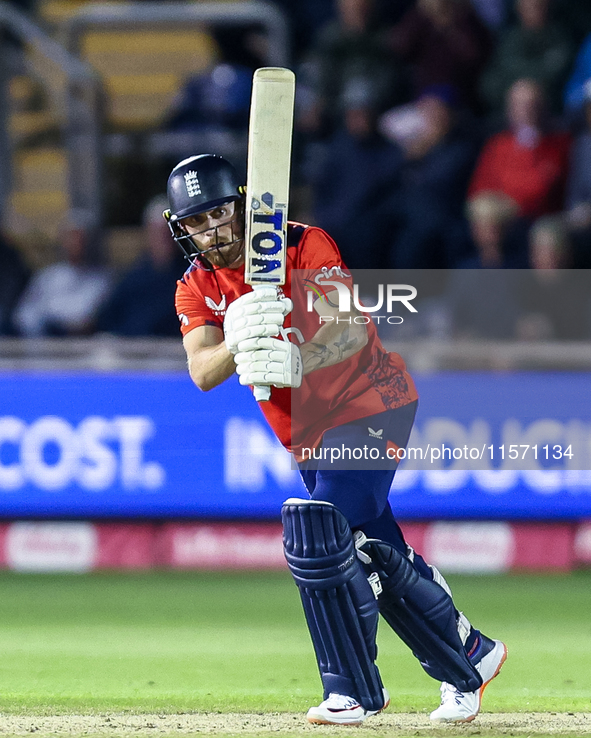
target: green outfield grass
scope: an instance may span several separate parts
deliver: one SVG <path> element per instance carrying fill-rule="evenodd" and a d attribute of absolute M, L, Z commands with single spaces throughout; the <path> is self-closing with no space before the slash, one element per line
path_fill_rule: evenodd
<path fill-rule="evenodd" d="M 297 592 L 288 574 L 167 573 L 66 575 L 24 575 L 0 573 L 0 711 L 4 713 L 48 714 L 113 711 L 153 712 L 212 711 L 232 712 L 303 711 L 320 697 L 320 684 Z M 448 577 L 458 605 L 486 634 L 506 640 L 510 656 L 499 678 L 486 690 L 485 711 L 591 711 L 591 571 L 565 576 L 514 576 Z M 382 622 L 379 637 L 379 665 L 392 698 L 391 711 L 429 711 L 438 704 L 438 685 L 426 676 L 407 650 Z"/>

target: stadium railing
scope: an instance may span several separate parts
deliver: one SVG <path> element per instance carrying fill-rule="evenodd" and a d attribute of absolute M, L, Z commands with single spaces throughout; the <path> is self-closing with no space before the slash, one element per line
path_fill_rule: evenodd
<path fill-rule="evenodd" d="M 67 135 L 68 183 L 70 206 L 88 209 L 93 215 L 96 222 L 100 221 L 101 186 L 100 107 L 101 88 L 99 78 L 90 66 L 70 53 L 26 16 L 6 2 L 0 2 L 0 27 L 31 53 L 22 55 L 24 64 L 29 66 L 37 79 L 45 68 L 44 82 L 48 88 L 52 88 L 56 77 L 63 77 L 63 90 L 50 89 L 53 94 L 63 95 L 61 109 L 64 115 Z M 0 166 L 2 173 L 0 180 L 0 218 L 3 222 L 12 189 L 12 144 L 8 131 L 8 98 L 7 85 L 11 67 L 9 55 L 14 52 L 14 44 L 3 43 L 0 49 Z"/>

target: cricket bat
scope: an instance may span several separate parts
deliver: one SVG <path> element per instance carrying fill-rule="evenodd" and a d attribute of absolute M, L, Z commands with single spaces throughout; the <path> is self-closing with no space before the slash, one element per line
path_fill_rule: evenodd
<path fill-rule="evenodd" d="M 290 69 L 278 67 L 257 68 L 254 72 L 249 123 L 246 191 L 245 228 L 245 282 L 255 289 L 257 285 L 272 285 L 279 286 L 285 283 L 286 268 L 287 228 L 295 88 L 295 75 Z M 258 401 L 269 400 L 271 387 L 255 387 L 254 394 Z"/>

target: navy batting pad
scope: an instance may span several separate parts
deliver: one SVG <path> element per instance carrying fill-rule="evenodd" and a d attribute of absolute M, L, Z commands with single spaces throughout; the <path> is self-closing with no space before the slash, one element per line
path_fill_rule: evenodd
<path fill-rule="evenodd" d="M 408 558 L 385 542 L 367 538 L 358 548 L 371 559 L 370 569 L 379 575 L 382 590 L 378 597 L 379 610 L 388 623 L 419 659 L 426 672 L 435 679 L 453 684 L 462 692 L 476 691 L 482 684 L 481 676 L 469 660 L 457 630 L 456 611 L 452 599 L 444 589 L 434 581 L 421 577 Z"/>
<path fill-rule="evenodd" d="M 306 618 L 315 650 L 326 699 L 331 692 L 355 697 L 366 710 L 380 710 L 384 705 L 383 687 L 375 661 L 377 654 L 376 637 L 379 612 L 373 592 L 358 561 L 350 527 L 341 512 L 330 503 L 292 498 L 284 503 L 282 510 L 285 557 L 300 592 Z"/>

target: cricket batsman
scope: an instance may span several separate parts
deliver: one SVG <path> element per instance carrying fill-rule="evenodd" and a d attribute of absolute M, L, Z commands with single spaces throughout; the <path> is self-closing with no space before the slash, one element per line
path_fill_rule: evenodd
<path fill-rule="evenodd" d="M 284 554 L 300 594 L 323 685 L 323 702 L 310 708 L 306 717 L 311 723 L 358 725 L 388 706 L 389 698 L 376 664 L 376 636 L 379 613 L 414 653 L 424 670 L 441 684 L 441 704 L 429 716 L 434 723 L 470 722 L 478 715 L 485 686 L 497 675 L 506 658 L 507 646 L 480 633 L 455 606 L 445 578 L 406 543 L 387 499 L 398 462 L 396 450 L 406 448 L 417 406 L 417 391 L 400 355 L 384 351 L 372 321 L 337 322 L 337 299 L 344 286 L 351 290 L 351 278 L 331 237 L 321 229 L 297 223 L 287 224 L 287 281 L 279 291 L 274 285 L 253 288 L 245 283 L 244 189 L 233 166 L 221 156 L 205 154 L 183 160 L 173 169 L 168 181 L 169 210 L 165 212 L 172 234 L 191 265 L 177 286 L 176 303 L 191 380 L 206 392 L 238 373 L 241 385 L 271 387 L 270 399 L 260 402 L 261 410 L 280 441 L 295 456 L 310 499 L 289 498 L 282 507 Z M 375 448 L 375 457 L 388 460 L 369 468 L 366 460 L 333 463 L 331 449 Z M 302 284 L 314 286 L 313 310 L 291 311 Z M 305 447 L 321 451 L 304 459 Z M 297 311 L 297 326 L 290 321 Z"/>

